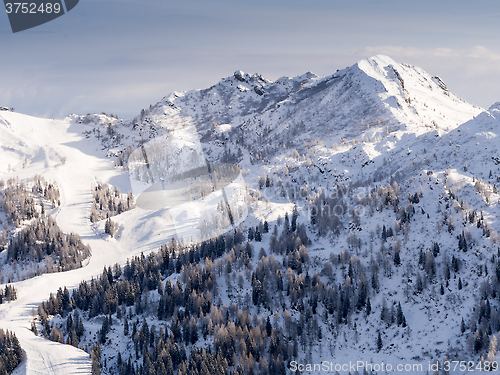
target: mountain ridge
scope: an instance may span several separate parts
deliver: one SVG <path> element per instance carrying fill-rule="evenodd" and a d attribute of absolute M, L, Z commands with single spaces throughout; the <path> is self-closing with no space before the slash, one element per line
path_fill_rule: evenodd
<path fill-rule="evenodd" d="M 358 62 L 352 66 L 338 71 L 331 76 L 319 77 L 310 72 L 292 78 L 282 77 L 273 82 L 257 74 L 251 75 L 238 71 L 206 89 L 170 94 L 129 122 L 142 127 L 145 120 L 166 128 L 175 127 L 175 123 L 192 123 L 205 137 L 210 137 L 212 128 L 227 124 L 244 139 L 247 132 L 281 138 L 284 132 L 295 134 L 310 132 L 323 138 L 325 134 L 334 132 L 338 134 L 337 139 L 358 137 L 369 127 L 406 125 L 436 129 L 441 133 L 452 129 L 480 113 L 482 109 L 468 103 L 451 93 L 440 78 L 425 73 L 422 69 L 405 64 L 399 64 L 385 56 L 376 56 Z M 271 152 L 268 145 L 263 146 L 250 139 L 251 147 L 266 153 Z"/>
<path fill-rule="evenodd" d="M 175 140 L 164 146 L 188 168 L 193 167 L 183 151 L 200 146 L 205 158 L 240 165 L 248 196 L 249 214 L 240 228 L 242 244 L 214 261 L 219 295 L 211 301 L 217 309 L 234 304 L 264 322 L 269 315 L 271 328 L 302 325 L 304 345 L 297 345 L 296 359 L 308 362 L 339 358 L 390 363 L 426 363 L 437 360 L 485 357 L 494 332 L 498 331 L 498 260 L 500 197 L 495 185 L 500 179 L 499 129 L 500 103 L 495 103 L 486 112 L 455 97 L 440 79 L 385 57 L 367 59 L 325 78 L 309 74 L 273 81 L 240 72 L 207 89 L 172 94 L 134 119 L 125 122 L 106 115 L 72 116 L 55 122 L 14 113 L 0 113 L 0 180 L 17 177 L 23 182 L 40 172 L 61 186 L 61 206 L 50 212 L 66 231 L 76 231 L 92 249 L 92 255 L 80 269 L 62 274 L 55 273 L 14 283 L 20 298 L 0 307 L 0 323 L 14 328 L 28 357 L 21 372 L 51 371 L 57 374 L 90 372 L 89 356 L 79 349 L 50 342 L 30 333 L 30 307 L 48 297 L 55 287 L 77 288 L 80 282 L 103 274 L 101 269 L 137 256 L 146 257 L 176 236 L 190 236 L 198 217 L 193 205 L 184 212 L 150 211 L 136 208 L 112 217 L 119 229 L 113 239 L 105 233 L 105 220 L 90 224 L 89 217 L 96 180 L 118 186 L 122 192 L 131 188 L 127 159 L 129 150 L 138 149 L 151 139 Z M 141 361 L 115 314 L 109 341 L 102 344 L 103 373 L 116 373 L 117 351 L 140 367 Z M 84 314 L 86 335 L 79 344 L 94 344 L 104 317 Z M 298 227 L 313 243 L 295 242 L 300 249 L 289 250 L 284 242 Z M 169 322 L 156 319 L 155 307 L 144 316 L 149 326 L 175 328 Z M 159 294 L 150 288 L 137 303 L 158 303 Z M 477 290 L 487 293 L 492 307 L 488 319 L 484 313 L 485 301 Z M 62 330 L 64 321 L 58 317 L 51 321 Z M 172 254 L 171 269 L 182 265 Z M 188 280 L 176 272 L 172 281 Z M 212 334 L 202 344 L 211 347 Z M 272 278 L 279 273 L 282 287 Z M 170 214 L 183 222 L 178 227 Z M 260 374 L 257 362 L 249 361 Z M 259 84 L 262 96 L 253 88 Z M 129 305 L 127 315 L 135 308 Z"/>

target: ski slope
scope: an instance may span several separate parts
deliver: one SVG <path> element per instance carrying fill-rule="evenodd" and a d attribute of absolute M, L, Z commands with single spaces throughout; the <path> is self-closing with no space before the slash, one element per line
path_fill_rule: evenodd
<path fill-rule="evenodd" d="M 9 140 L 8 148 L 2 147 L 0 158 L 7 162 L 0 167 L 0 179 L 6 179 L 18 176 L 22 180 L 41 172 L 48 181 L 55 180 L 61 189 L 61 206 L 52 212 L 64 233 L 74 232 L 80 235 L 84 243 L 91 246 L 92 256 L 87 265 L 79 269 L 62 273 L 47 274 L 13 284 L 18 292 L 18 300 L 0 305 L 0 327 L 14 331 L 26 353 L 26 359 L 16 371 L 17 374 L 77 374 L 90 373 L 90 359 L 87 353 L 69 345 L 58 344 L 34 335 L 30 330 L 32 311 L 60 287 L 74 288 L 83 280 L 88 280 L 101 274 L 104 266 L 112 265 L 117 262 L 124 263 L 126 259 L 138 254 L 156 249 L 180 229 L 179 225 L 168 225 L 168 215 L 161 211 L 153 213 L 137 208 L 121 215 L 114 220 L 120 225 L 119 238 L 115 240 L 103 235 L 103 225 L 92 226 L 88 218 L 91 204 L 91 182 L 96 180 L 111 181 L 125 191 L 129 190 L 128 173 L 114 169 L 112 161 L 103 158 L 102 152 L 81 134 L 82 129 L 71 123 L 70 119 L 57 121 L 40 119 L 13 113 L 5 113 L 0 116 L 0 134 L 2 140 Z M 22 169 L 25 154 L 28 161 L 26 167 Z M 65 166 L 61 161 L 61 157 L 66 157 Z"/>
<path fill-rule="evenodd" d="M 490 170 L 497 171 L 497 144 L 499 109 L 497 104 L 486 113 L 454 96 L 439 78 L 428 75 L 419 68 L 397 63 L 383 55 L 358 62 L 358 63 L 329 77 L 319 78 L 310 73 L 292 79 L 282 78 L 273 83 L 257 75 L 251 76 L 238 72 L 209 89 L 174 94 L 145 111 L 137 125 L 143 134 L 182 129 L 201 124 L 213 158 L 217 159 L 224 146 L 239 147 L 236 129 L 243 129 L 243 162 L 247 181 L 257 181 L 262 172 L 305 183 L 316 174 L 314 189 L 340 179 L 363 180 L 377 179 L 377 183 L 383 183 L 380 171 L 387 173 L 387 178 L 397 171 L 406 176 L 421 176 L 405 187 L 413 194 L 420 183 L 429 185 L 428 202 L 424 211 L 435 214 L 415 237 L 435 227 L 439 212 L 435 212 L 440 197 L 435 186 L 446 176 L 451 184 L 457 183 L 457 193 L 462 194 L 498 228 L 498 195 L 489 193 L 492 202 L 484 202 L 474 195 L 471 172 L 462 173 L 464 165 L 474 166 L 475 177 L 486 179 Z M 0 328 L 14 330 L 27 357 L 15 374 L 90 374 L 90 359 L 88 353 L 68 345 L 58 344 L 33 335 L 30 329 L 33 310 L 60 287 L 75 288 L 82 281 L 100 275 L 104 266 L 112 266 L 138 254 L 153 251 L 172 237 L 195 238 L 196 211 L 202 212 L 193 202 L 174 210 L 149 211 L 137 208 L 112 218 L 120 226 L 115 239 L 104 235 L 104 222 L 93 226 L 88 219 L 92 200 L 91 187 L 97 181 L 108 182 L 119 187 L 122 192 L 134 190 L 127 171 L 116 169 L 99 142 L 83 133 L 94 131 L 95 123 L 78 124 L 74 117 L 61 120 L 40 119 L 16 113 L 1 112 L 0 120 L 0 179 L 16 178 L 23 180 L 40 173 L 49 181 L 56 181 L 61 191 L 61 206 L 51 212 L 64 232 L 75 232 L 92 248 L 92 255 L 80 269 L 62 273 L 47 274 L 14 284 L 19 296 L 16 301 L 0 305 Z M 411 344 L 424 344 L 431 336 L 437 339 L 453 331 L 448 326 L 437 329 L 425 326 L 424 312 L 414 311 L 407 317 L 417 322 Z M 257 201 L 252 208 L 254 217 L 270 221 L 292 209 L 292 204 L 271 196 L 272 202 Z M 252 152 L 282 143 L 294 137 L 304 143 L 303 149 L 295 144 L 302 155 L 283 149 L 269 150 L 270 163 L 261 165 L 251 163 Z M 371 354 L 369 349 L 346 346 L 337 351 L 337 358 L 376 358 L 392 364 L 399 360 L 394 353 Z M 392 225 L 394 218 L 379 215 L 378 219 L 367 219 L 366 226 L 374 230 L 386 219 L 385 224 Z M 338 244 L 325 243 L 329 251 L 338 251 L 343 245 L 343 236 Z M 126 137 L 133 133 L 126 125 L 118 129 Z M 471 308 L 473 298 L 466 298 L 463 310 Z M 436 181 L 422 172 L 435 169 Z M 366 332 L 366 342 L 374 343 L 373 332 Z M 454 238 L 449 240 L 450 247 L 457 242 Z M 317 251 L 326 257 L 329 253 L 322 250 Z M 404 354 L 410 359 L 412 348 Z M 221 198 L 214 197 L 214 207 Z M 470 264 L 476 260 L 469 253 Z M 405 340 L 395 341 L 403 346 Z M 315 144 L 311 137 L 320 139 Z M 416 251 L 416 243 L 410 249 Z M 453 322 L 458 328 L 459 320 Z"/>

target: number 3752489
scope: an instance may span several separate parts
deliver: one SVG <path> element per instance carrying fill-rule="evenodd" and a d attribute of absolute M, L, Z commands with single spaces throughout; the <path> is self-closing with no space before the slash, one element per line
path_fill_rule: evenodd
<path fill-rule="evenodd" d="M 31 14 L 44 13 L 61 13 L 61 7 L 59 3 L 52 3 L 48 2 L 39 4 L 32 3 L 5 3 L 6 9 L 7 14 L 15 13 Z"/>

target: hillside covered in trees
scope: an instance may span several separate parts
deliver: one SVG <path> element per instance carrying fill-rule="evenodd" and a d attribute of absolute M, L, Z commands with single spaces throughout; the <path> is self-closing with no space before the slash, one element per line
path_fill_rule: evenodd
<path fill-rule="evenodd" d="M 82 261 L 90 255 L 90 248 L 84 245 L 78 235 L 74 233 L 64 234 L 49 213 L 50 210 L 59 206 L 60 192 L 55 183 L 48 183 L 42 176 L 36 175 L 26 183 L 13 179 L 9 179 L 6 184 L 0 180 L 0 186 L 4 188 L 1 193 L 1 206 L 6 219 L 2 224 L 4 229 L 0 238 L 1 244 L 6 251 L 5 265 L 0 272 L 0 283 L 6 278 L 8 282 L 45 273 L 58 272 L 81 267 Z"/>
<path fill-rule="evenodd" d="M 347 252 L 331 259 L 334 266 L 341 268 L 345 282 L 337 286 L 323 281 L 318 272 L 334 279 L 331 264 L 321 271 L 311 260 L 306 246 L 310 241 L 302 224 L 297 224 L 297 211 L 291 219 L 286 215 L 280 231 L 277 227 L 269 234 L 267 221 L 245 233 L 240 230 L 183 250 L 174 242 L 164 245 L 156 254 L 134 258 L 122 268 L 118 265 L 106 268 L 98 279 L 83 283 L 71 293 L 61 289 L 39 308 L 39 316 L 45 336 L 56 341 L 86 348 L 102 366 L 104 373 L 115 374 L 190 374 L 194 373 L 207 374 L 286 374 L 288 362 L 299 357 L 299 350 L 312 350 L 330 329 L 338 335 L 342 327 L 347 326 L 353 314 L 373 314 L 369 296 L 379 287 L 356 257 Z M 384 302 L 378 315 L 381 323 L 403 328 L 407 325 L 400 303 Z M 270 239 L 270 255 L 262 247 L 258 252 L 253 249 L 262 242 L 262 234 Z M 116 357 L 109 349 L 116 344 L 123 348 Z M 354 285 L 349 280 L 365 280 Z M 58 315 L 52 323 L 48 317 Z M 98 359 L 95 352 L 103 354 Z M 96 322 L 102 322 L 97 330 Z"/>
<path fill-rule="evenodd" d="M 192 373 L 285 374 L 291 360 L 312 361 L 319 352 L 332 354 L 351 347 L 387 354 L 413 343 L 413 337 L 425 334 L 413 310 L 433 300 L 442 301 L 445 311 L 462 306 L 465 296 L 480 286 L 480 294 L 468 316 L 447 314 L 445 319 L 455 322 L 455 334 L 463 339 L 464 347 L 449 342 L 441 353 L 452 360 L 468 353 L 491 362 L 496 352 L 496 333 L 500 327 L 498 315 L 499 253 L 485 259 L 476 248 L 483 239 L 497 245 L 498 236 L 484 216 L 471 208 L 451 190 L 436 189 L 433 176 L 429 174 L 416 183 L 400 186 L 395 182 L 372 190 L 361 199 L 357 199 L 358 211 L 348 209 L 351 199 L 345 186 L 337 185 L 338 193 L 327 195 L 321 192 L 311 195 L 309 215 L 294 206 L 291 216 L 287 213 L 270 224 L 266 221 L 183 249 L 175 242 L 167 243 L 156 253 L 131 259 L 123 266 L 106 267 L 99 278 L 83 283 L 72 292 L 61 290 L 38 308 L 44 334 L 51 339 L 85 348 L 104 372 L 109 374 Z M 341 252 L 326 256 L 318 252 L 316 243 L 327 237 L 335 244 L 337 235 L 349 230 Z M 419 233 L 434 230 L 440 236 L 426 242 L 428 246 L 412 246 Z M 442 318 L 429 312 L 424 318 L 431 322 Z M 344 210 L 342 215 L 331 215 L 330 207 Z M 300 202 L 300 195 L 293 196 L 282 186 L 289 198 Z M 472 283 L 467 274 L 471 268 L 476 280 Z M 377 224 L 364 229 L 375 217 Z M 437 201 L 439 205 L 433 208 L 427 203 Z M 369 215 L 358 215 L 360 208 Z"/>
<path fill-rule="evenodd" d="M 82 243 L 79 235 L 72 233 L 65 235 L 51 216 L 43 218 L 35 219 L 32 224 L 22 229 L 12 240 L 7 249 L 7 259 L 27 264 L 32 263 L 37 264 L 43 261 L 46 263 L 46 272 L 58 272 L 81 267 L 82 261 L 90 255 L 90 248 Z"/>
<path fill-rule="evenodd" d="M 0 375 L 6 375 L 11 373 L 21 362 L 23 358 L 23 353 L 19 342 L 14 333 L 0 329 Z"/>
<path fill-rule="evenodd" d="M 0 206 L 7 218 L 8 223 L 16 228 L 20 226 L 22 221 L 30 220 L 37 217 L 45 215 L 47 209 L 56 207 L 61 204 L 59 199 L 60 195 L 59 189 L 55 183 L 48 183 L 41 175 L 35 175 L 32 180 L 27 183 L 21 182 L 17 179 L 12 178 L 6 181 L 0 180 Z"/>
<path fill-rule="evenodd" d="M 4 289 L 0 289 L 0 304 L 6 302 L 12 301 L 16 299 L 17 297 L 17 293 L 16 288 L 10 285 L 6 285 Z"/>
<path fill-rule="evenodd" d="M 93 189 L 93 201 L 90 216 L 90 220 L 92 223 L 118 215 L 133 208 L 134 208 L 134 198 L 132 193 L 130 190 L 125 198 L 117 186 L 111 187 L 106 184 L 98 183 Z"/>
<path fill-rule="evenodd" d="M 238 72 L 206 90 L 171 95 L 130 121 L 101 122 L 72 116 L 56 123 L 5 114 L 29 140 L 30 155 L 47 155 L 32 134 L 42 138 L 44 129 L 59 130 L 57 142 L 43 162 L 30 159 L 64 188 L 60 206 L 49 201 L 25 179 L 26 196 L 15 201 L 21 216 L 0 214 L 5 228 L 3 259 L 11 258 L 2 270 L 16 276 L 15 265 L 28 256 L 45 262 L 44 252 L 53 250 L 50 233 L 58 233 L 42 213 L 42 207 L 92 246 L 94 257 L 79 270 L 18 283 L 19 299 L 0 305 L 2 324 L 15 321 L 7 309 L 26 319 L 26 301 L 52 294 L 40 307 L 32 331 L 66 346 L 58 345 L 24 334 L 28 355 L 49 365 L 60 362 L 74 373 L 92 370 L 94 374 L 294 374 L 290 364 L 358 360 L 373 363 L 424 365 L 423 375 L 428 363 L 469 359 L 484 368 L 496 361 L 500 326 L 500 226 L 499 104 L 483 111 L 451 94 L 441 80 L 411 66 L 378 56 L 324 78 L 311 74 L 272 82 Z M 191 199 L 173 206 L 166 193 L 177 187 L 160 175 L 147 177 L 149 166 L 157 173 L 166 159 L 171 159 L 168 177 L 187 178 L 194 161 L 209 165 L 231 160 L 236 163 L 246 210 L 239 220 L 229 220 L 230 185 L 215 192 L 215 172 Z M 140 147 L 161 136 L 163 159 L 150 160 Z M 0 147 L 0 154 L 14 159 L 25 151 L 19 142 Z M 137 207 L 131 210 L 129 196 L 116 191 L 114 183 L 137 194 Z M 141 206 L 141 193 L 154 191 L 151 207 Z M 134 180 L 134 162 L 145 176 L 143 181 Z M 200 226 L 211 235 L 200 238 L 192 229 Z M 67 153 L 69 168 L 64 168 L 57 153 Z M 1 125 L 0 130 L 16 138 L 14 129 Z M 79 242 L 67 236 L 55 235 L 69 244 Z M 225 234 L 212 230 L 219 220 Z M 159 188 L 167 204 L 157 202 Z M 61 356 L 50 353 L 53 346 L 61 349 Z M 61 246 L 61 257 L 68 253 L 69 246 Z M 97 143 L 90 135 L 110 141 Z M 16 190 L 21 183 L 14 179 L 11 184 Z M 58 260 L 51 265 L 64 269 Z"/>

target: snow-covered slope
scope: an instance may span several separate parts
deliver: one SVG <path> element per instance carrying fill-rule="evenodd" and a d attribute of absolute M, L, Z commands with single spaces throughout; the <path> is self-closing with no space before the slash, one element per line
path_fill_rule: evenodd
<path fill-rule="evenodd" d="M 267 141 L 279 139 L 291 134 L 299 139 L 306 139 L 310 134 L 322 138 L 326 136 L 337 141 L 342 138 L 353 139 L 363 134 L 373 135 L 387 128 L 390 132 L 399 129 L 419 133 L 435 129 L 440 132 L 450 130 L 478 114 L 481 110 L 450 93 L 440 78 L 431 76 L 418 67 L 398 63 L 385 56 L 377 56 L 361 61 L 328 77 L 318 77 L 309 72 L 301 76 L 291 78 L 283 77 L 272 83 L 258 75 L 249 75 L 238 71 L 208 89 L 171 94 L 135 119 L 134 123 L 148 122 L 169 128 L 185 122 L 194 123 L 202 134 L 212 134 L 221 125 L 229 124 L 232 132 L 240 137 L 244 144 L 267 150 L 276 149 Z"/>
<path fill-rule="evenodd" d="M 169 212 L 164 207 L 154 211 L 137 208 L 113 218 L 119 227 L 117 238 L 111 239 L 104 235 L 104 222 L 92 225 L 88 219 L 92 200 L 91 187 L 96 181 L 106 181 L 126 191 L 134 188 L 127 170 L 115 167 L 113 155 L 129 146 L 140 156 L 140 147 L 148 138 L 175 139 L 178 145 L 167 152 L 165 158 L 180 157 L 173 165 L 189 170 L 189 151 L 196 150 L 198 157 L 193 159 L 196 166 L 204 165 L 204 158 L 218 162 L 223 155 L 232 154 L 243 170 L 239 183 L 249 185 L 251 212 L 243 226 L 254 225 L 265 218 L 272 223 L 296 202 L 302 211 L 301 220 L 308 224 L 308 199 L 298 200 L 282 195 L 277 183 L 304 188 L 309 196 L 342 180 L 352 187 L 349 205 L 358 204 L 357 193 L 396 182 L 405 194 L 414 194 L 422 184 L 423 197 L 416 210 L 421 219 L 405 241 L 404 257 L 416 269 L 415 255 L 437 238 L 450 253 L 455 250 L 457 232 L 441 233 L 435 229 L 451 214 L 460 222 L 459 208 L 450 213 L 447 195 L 452 191 L 483 215 L 495 231 L 499 231 L 498 193 L 493 189 L 500 172 L 499 130 L 500 105 L 496 104 L 485 112 L 453 95 L 441 80 L 416 67 L 397 63 L 386 56 L 377 56 L 359 62 L 328 77 L 319 77 L 309 72 L 293 78 L 283 77 L 274 82 L 238 71 L 208 89 L 171 94 L 130 121 L 120 121 L 103 116 L 71 117 L 61 120 L 39 119 L 16 113 L 0 112 L 0 179 L 17 178 L 24 180 L 38 174 L 57 182 L 61 190 L 61 207 L 50 212 L 65 232 L 77 232 L 92 249 L 92 256 L 82 268 L 70 272 L 50 274 L 17 283 L 18 300 L 0 305 L 0 328 L 8 328 L 16 333 L 28 357 L 17 373 L 39 374 L 89 373 L 89 355 L 68 345 L 55 344 L 34 336 L 30 331 L 31 309 L 61 287 L 75 288 L 81 280 L 87 280 L 102 273 L 102 267 L 124 262 L 133 255 L 155 250 L 174 236 L 191 237 L 198 209 L 193 205 L 181 212 Z M 427 294 L 401 302 L 414 334 L 398 339 L 396 329 L 387 332 L 394 336 L 394 345 L 375 356 L 381 360 L 412 359 L 412 350 L 426 351 L 425 339 L 440 341 L 440 335 L 450 340 L 466 340 L 455 333 L 460 322 L 457 317 L 444 318 L 423 314 L 423 310 L 447 301 Z M 361 255 L 362 262 L 369 263 L 368 247 L 379 225 L 393 226 L 400 215 L 378 203 L 366 208 L 368 213 L 355 225 L 348 216 L 339 236 L 323 239 L 310 227 L 314 241 L 310 251 L 321 262 L 349 247 L 347 237 L 356 234 L 363 242 L 366 256 Z M 371 356 L 377 319 L 372 316 L 366 324 L 356 315 L 358 326 L 367 334 L 358 344 L 343 343 L 337 354 L 346 358 Z M 382 281 L 382 291 L 403 301 L 404 293 L 394 285 L 405 277 L 402 267 L 394 270 L 394 279 Z M 258 177 L 267 173 L 274 184 L 268 197 L 257 188 Z M 477 248 L 492 251 L 491 241 L 472 229 Z M 457 305 L 461 315 L 466 316 L 475 301 L 467 296 Z M 478 251 L 462 257 L 471 269 L 483 255 Z M 470 295 L 480 279 L 475 276 L 464 288 Z M 373 295 L 373 308 L 380 306 L 383 297 Z M 459 293 L 454 284 L 449 289 L 455 298 Z M 436 326 L 429 327 L 419 321 L 425 318 Z M 338 345 L 330 334 L 324 341 Z M 452 328 L 436 328 L 443 321 Z"/>
<path fill-rule="evenodd" d="M 338 180 L 352 180 L 381 179 L 381 166 L 389 163 L 391 174 L 398 169 L 404 170 L 416 163 L 421 163 L 430 155 L 423 155 L 434 147 L 438 137 L 478 115 L 482 109 L 468 103 L 451 93 L 440 78 L 431 76 L 418 67 L 398 63 L 385 56 L 376 56 L 361 61 L 330 76 L 319 77 L 310 72 L 293 78 L 284 77 L 272 82 L 257 75 L 249 75 L 238 71 L 207 89 L 171 94 L 127 123 L 135 130 L 153 137 L 162 132 L 193 126 L 197 128 L 208 160 L 217 161 L 226 154 L 241 162 L 243 167 L 249 167 L 254 160 L 268 161 L 272 171 L 279 172 L 288 163 L 304 167 L 308 160 L 321 172 L 323 178 Z M 290 158 L 290 152 L 296 149 L 300 157 Z M 391 165 L 391 161 L 397 161 L 396 165 Z"/>
<path fill-rule="evenodd" d="M 57 344 L 33 335 L 30 330 L 30 322 L 32 318 L 32 308 L 36 309 L 38 304 L 45 300 L 60 287 L 74 288 L 83 280 L 87 280 L 100 274 L 104 266 L 116 263 L 125 263 L 126 259 L 138 254 L 154 250 L 177 234 L 192 231 L 189 222 L 173 223 L 169 213 L 162 210 L 153 213 L 139 208 L 121 215 L 116 221 L 120 227 L 117 239 L 109 239 L 103 230 L 104 222 L 94 227 L 89 220 L 91 201 L 91 188 L 96 181 L 108 181 L 119 186 L 122 191 L 130 190 L 130 182 L 127 170 L 114 168 L 114 162 L 106 157 L 106 152 L 92 139 L 86 138 L 84 132 L 92 129 L 93 125 L 76 124 L 71 118 L 53 121 L 14 113 L 2 113 L 0 119 L 1 145 L 2 159 L 7 162 L 1 166 L 0 179 L 16 178 L 27 179 L 36 174 L 43 174 L 46 179 L 56 181 L 61 189 L 61 206 L 51 213 L 64 231 L 78 233 L 84 242 L 92 247 L 92 256 L 84 267 L 70 272 L 47 274 L 14 284 L 18 292 L 18 300 L 0 305 L 0 326 L 15 332 L 27 357 L 17 373 L 36 374 L 61 374 L 90 373 L 90 359 L 87 353 L 68 345 Z M 63 166 L 60 158 L 66 158 Z"/>
<path fill-rule="evenodd" d="M 441 138 L 438 147 L 441 151 L 439 159 L 454 168 L 458 169 L 462 169 L 466 166 L 472 168 L 475 172 L 476 176 L 480 178 L 485 178 L 489 177 L 477 173 L 481 173 L 498 170 L 500 163 L 500 103 L 496 103 L 487 110 L 481 113 L 473 119 L 461 125 Z M 464 165 L 456 164 L 465 161 Z"/>

